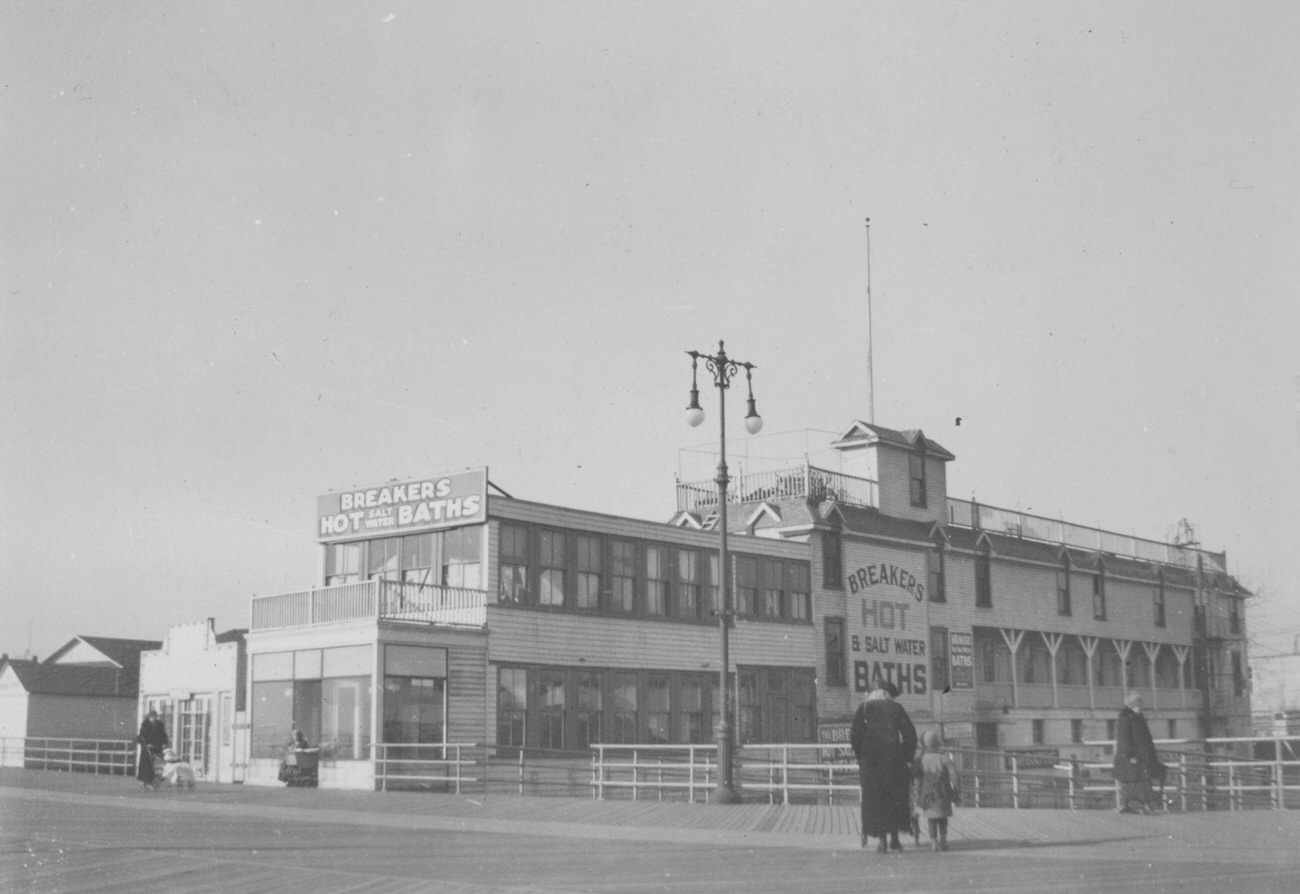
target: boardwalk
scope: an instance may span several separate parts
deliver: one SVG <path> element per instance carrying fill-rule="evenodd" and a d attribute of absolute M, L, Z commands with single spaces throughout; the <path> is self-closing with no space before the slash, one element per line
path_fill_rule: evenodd
<path fill-rule="evenodd" d="M 1300 812 L 1255 812 L 1137 817 L 1105 812 L 958 810 L 948 855 L 919 850 L 884 857 L 859 849 L 853 807 L 597 802 L 582 799 L 458 796 L 201 785 L 198 791 L 146 793 L 126 779 L 0 769 L 0 892 L 290 892 L 301 894 L 344 892 L 670 892 L 1115 891 L 1292 892 L 1300 888 Z"/>

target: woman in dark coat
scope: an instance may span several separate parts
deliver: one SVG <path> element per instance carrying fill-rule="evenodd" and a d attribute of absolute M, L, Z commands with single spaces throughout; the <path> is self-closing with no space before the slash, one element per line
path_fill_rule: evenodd
<path fill-rule="evenodd" d="M 899 831 L 911 830 L 910 796 L 911 763 L 918 744 L 915 729 L 905 709 L 892 700 L 891 685 L 879 680 L 876 686 L 857 710 L 850 730 L 850 742 L 858 762 L 861 790 L 861 842 L 866 847 L 868 837 L 879 837 L 877 851 L 883 853 L 889 848 L 902 852 Z"/>
<path fill-rule="evenodd" d="M 1121 797 L 1119 813 L 1137 813 L 1130 805 L 1136 801 L 1142 813 L 1151 814 L 1152 781 L 1164 779 L 1165 767 L 1159 759 L 1146 721 L 1141 712 L 1142 700 L 1138 693 L 1132 692 L 1126 698 L 1117 722 L 1113 770 L 1114 778 L 1120 783 Z"/>
<path fill-rule="evenodd" d="M 154 787 L 157 777 L 157 771 L 154 764 L 155 758 L 160 759 L 163 752 L 170 744 L 166 728 L 155 709 L 150 709 L 141 724 L 136 740 L 139 747 L 139 755 L 136 778 L 146 786 Z"/>

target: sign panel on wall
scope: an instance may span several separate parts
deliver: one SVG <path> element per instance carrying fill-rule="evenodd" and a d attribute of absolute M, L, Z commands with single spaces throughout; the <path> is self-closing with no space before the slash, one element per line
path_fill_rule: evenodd
<path fill-rule="evenodd" d="M 870 691 L 876 679 L 883 679 L 897 687 L 902 695 L 922 695 L 928 693 L 928 633 L 921 604 L 924 600 L 923 571 L 909 569 L 890 562 L 873 563 L 848 571 L 845 588 L 848 594 L 848 617 L 846 621 L 852 664 L 854 690 L 860 693 Z"/>
<path fill-rule="evenodd" d="M 971 632 L 952 631 L 949 635 L 950 683 L 952 689 L 974 689 L 973 672 L 973 638 Z"/>
<path fill-rule="evenodd" d="M 318 497 L 318 539 L 323 542 L 378 536 L 397 535 L 484 523 L 487 516 L 487 469 L 476 470 L 332 493 Z"/>

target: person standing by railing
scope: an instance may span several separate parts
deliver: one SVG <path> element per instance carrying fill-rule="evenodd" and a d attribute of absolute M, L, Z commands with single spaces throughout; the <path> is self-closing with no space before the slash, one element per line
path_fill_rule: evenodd
<path fill-rule="evenodd" d="M 1159 760 L 1152 737 L 1142 711 L 1142 697 L 1136 692 L 1130 692 L 1119 715 L 1116 728 L 1113 774 L 1120 786 L 1120 813 L 1152 813 L 1152 780 L 1163 781 L 1166 771 L 1164 764 Z M 1136 811 L 1131 806 L 1135 801 L 1139 806 Z"/>
<path fill-rule="evenodd" d="M 912 762 L 918 743 L 915 728 L 903 706 L 892 701 L 898 690 L 883 679 L 878 679 L 873 689 L 857 710 L 850 731 L 850 741 L 858 762 L 861 791 L 861 844 L 865 848 L 869 837 L 879 837 L 877 852 L 884 853 L 889 849 L 902 852 L 899 833 L 911 829 L 910 795 Z"/>
<path fill-rule="evenodd" d="M 162 761 L 163 753 L 170 743 L 166 727 L 155 709 L 151 708 L 142 722 L 136 739 L 139 749 L 136 777 L 145 787 L 155 788 L 160 773 L 155 763 Z"/>

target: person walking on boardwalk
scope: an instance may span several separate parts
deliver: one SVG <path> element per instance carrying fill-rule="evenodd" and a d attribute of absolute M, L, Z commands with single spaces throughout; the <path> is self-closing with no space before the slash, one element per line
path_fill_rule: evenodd
<path fill-rule="evenodd" d="M 949 850 L 947 841 L 948 823 L 954 805 L 959 802 L 960 794 L 959 776 L 951 758 L 940 752 L 941 738 L 936 730 L 928 730 L 922 735 L 923 752 L 916 765 L 917 787 L 917 803 L 927 820 L 931 848 L 935 851 L 945 851 Z"/>
<path fill-rule="evenodd" d="M 160 773 L 154 762 L 161 762 L 163 752 L 170 744 L 165 725 L 155 709 L 151 708 L 142 722 L 136 739 L 139 749 L 136 777 L 145 787 L 155 787 Z"/>
<path fill-rule="evenodd" d="M 858 762 L 861 791 L 861 843 L 865 848 L 869 837 L 879 838 L 877 851 L 883 853 L 890 849 L 901 852 L 899 832 L 911 829 L 909 798 L 912 772 L 911 765 L 917 745 L 916 731 L 905 709 L 893 700 L 898 691 L 884 680 L 877 680 L 875 686 L 857 710 L 850 731 L 850 743 Z"/>
<path fill-rule="evenodd" d="M 1159 759 L 1146 721 L 1142 714 L 1142 698 L 1137 692 L 1130 692 L 1119 715 L 1116 728 L 1113 774 L 1120 786 L 1120 813 L 1152 813 L 1152 780 L 1164 780 L 1165 767 Z M 1135 801 L 1138 805 L 1136 810 L 1132 806 Z"/>

